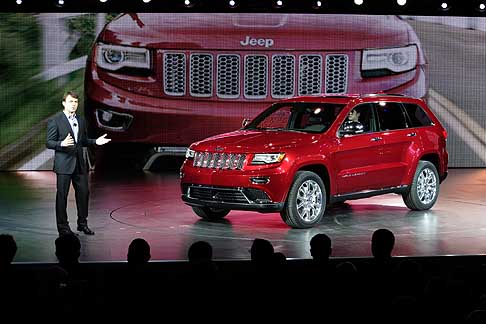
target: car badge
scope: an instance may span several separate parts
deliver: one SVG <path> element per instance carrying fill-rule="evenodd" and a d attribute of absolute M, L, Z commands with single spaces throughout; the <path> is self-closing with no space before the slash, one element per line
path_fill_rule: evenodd
<path fill-rule="evenodd" d="M 215 149 L 215 151 L 220 152 L 224 150 L 224 148 L 219 146 L 218 145 Z"/>

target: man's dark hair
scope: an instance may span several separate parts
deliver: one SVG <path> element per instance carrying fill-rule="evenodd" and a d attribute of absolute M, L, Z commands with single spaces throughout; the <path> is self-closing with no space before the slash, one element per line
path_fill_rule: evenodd
<path fill-rule="evenodd" d="M 0 237 L 0 265 L 6 265 L 11 263 L 17 251 L 17 246 L 15 241 L 12 235 L 6 234 L 1 234 Z"/>
<path fill-rule="evenodd" d="M 67 97 L 70 96 L 76 99 L 79 99 L 79 95 L 74 91 L 70 90 L 72 91 L 69 91 L 65 92 L 63 96 L 63 100 L 62 100 L 63 102 L 66 101 Z"/>

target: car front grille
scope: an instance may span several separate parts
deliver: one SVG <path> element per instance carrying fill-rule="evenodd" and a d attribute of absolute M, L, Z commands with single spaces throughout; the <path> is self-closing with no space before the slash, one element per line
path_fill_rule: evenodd
<path fill-rule="evenodd" d="M 246 158 L 245 154 L 222 153 L 200 152 L 196 152 L 194 158 L 193 166 L 201 168 L 207 168 L 229 170 L 242 170 Z"/>
<path fill-rule="evenodd" d="M 189 95 L 193 97 L 214 97 L 225 99 L 241 99 L 252 100 L 271 98 L 285 98 L 297 95 L 310 95 L 323 93 L 332 94 L 341 94 L 347 92 L 349 59 L 347 54 L 277 54 L 267 53 L 261 54 L 217 53 L 175 52 L 164 52 L 163 77 L 164 93 L 169 96 L 186 96 L 186 83 L 189 88 Z"/>

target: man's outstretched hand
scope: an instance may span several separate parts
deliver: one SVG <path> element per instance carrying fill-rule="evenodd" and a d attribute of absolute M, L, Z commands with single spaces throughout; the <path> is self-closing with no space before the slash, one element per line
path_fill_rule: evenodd
<path fill-rule="evenodd" d="M 105 134 L 96 139 L 96 144 L 99 145 L 103 145 L 111 141 L 111 139 L 106 138 L 107 134 Z"/>

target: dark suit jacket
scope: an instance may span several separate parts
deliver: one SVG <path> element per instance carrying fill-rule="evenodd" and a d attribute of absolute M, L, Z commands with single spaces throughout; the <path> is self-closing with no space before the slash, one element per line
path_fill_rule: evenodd
<path fill-rule="evenodd" d="M 78 125 L 78 139 L 74 146 L 62 147 L 61 143 L 66 137 L 69 132 L 74 140 L 75 137 L 68 120 L 63 111 L 61 111 L 53 116 L 48 122 L 47 127 L 47 136 L 46 147 L 55 150 L 55 157 L 53 171 L 59 174 L 72 174 L 75 170 L 77 159 L 79 159 L 81 170 L 82 173 L 86 173 L 88 168 L 83 152 L 83 146 L 90 146 L 96 144 L 96 140 L 87 138 L 86 125 L 85 120 L 81 116 L 77 115 Z"/>

